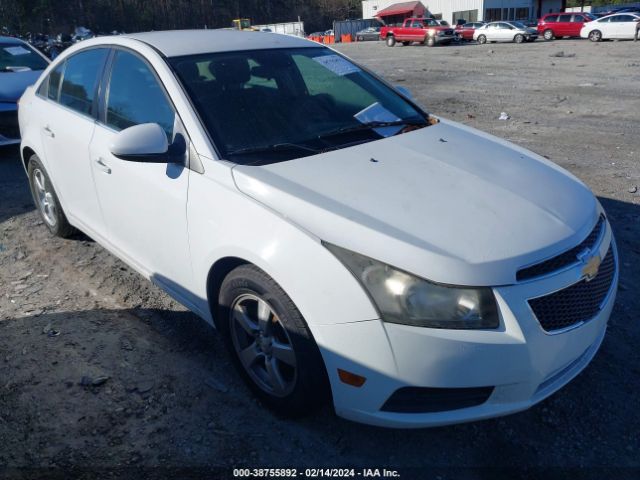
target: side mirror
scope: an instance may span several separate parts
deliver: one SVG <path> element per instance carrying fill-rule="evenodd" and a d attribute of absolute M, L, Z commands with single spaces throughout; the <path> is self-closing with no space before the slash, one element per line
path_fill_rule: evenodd
<path fill-rule="evenodd" d="M 401 85 L 397 85 L 396 84 L 395 89 L 399 92 L 404 96 L 412 100 L 413 100 L 413 96 L 410 90 L 407 88 Z"/>
<path fill-rule="evenodd" d="M 136 162 L 161 163 L 182 163 L 186 148 L 186 144 L 183 139 L 182 142 L 175 142 L 171 146 L 168 144 L 167 135 L 160 125 L 155 123 L 148 123 L 133 126 L 123 130 L 117 134 L 110 148 L 111 153 L 119 159 Z"/>

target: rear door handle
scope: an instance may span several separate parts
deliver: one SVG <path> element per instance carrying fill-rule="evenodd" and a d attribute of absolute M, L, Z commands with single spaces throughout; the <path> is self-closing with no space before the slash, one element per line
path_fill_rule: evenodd
<path fill-rule="evenodd" d="M 105 164 L 103 159 L 102 158 L 98 158 L 95 162 L 100 170 L 107 174 L 111 174 L 111 168 L 106 164 Z"/>
<path fill-rule="evenodd" d="M 44 131 L 46 135 L 52 138 L 55 138 L 55 134 L 54 133 L 49 126 L 50 125 L 48 125 L 44 127 Z"/>

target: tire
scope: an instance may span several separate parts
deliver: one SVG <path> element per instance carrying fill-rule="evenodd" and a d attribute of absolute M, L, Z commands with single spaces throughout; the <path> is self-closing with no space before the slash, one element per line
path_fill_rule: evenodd
<path fill-rule="evenodd" d="M 427 36 L 425 40 L 426 45 L 430 47 L 436 46 L 435 45 L 435 38 L 432 36 Z"/>
<path fill-rule="evenodd" d="M 552 30 L 550 29 L 546 29 L 543 33 L 543 37 L 545 41 L 550 41 L 554 39 L 554 34 Z"/>
<path fill-rule="evenodd" d="M 484 35 L 479 35 L 477 39 L 477 43 L 480 44 L 486 44 L 487 40 L 486 36 Z"/>
<path fill-rule="evenodd" d="M 360 41 L 364 41 L 364 37 L 360 36 L 356 38 L 358 39 L 356 40 Z"/>
<path fill-rule="evenodd" d="M 412 43 L 408 41 L 403 41 L 402 44 L 404 46 L 408 46 Z"/>
<path fill-rule="evenodd" d="M 388 47 L 392 47 L 395 46 L 396 42 L 395 37 L 391 35 L 386 37 L 386 44 Z"/>
<path fill-rule="evenodd" d="M 249 387 L 264 404 L 280 414 L 290 417 L 302 416 L 326 403 L 330 396 L 330 389 L 325 367 L 320 352 L 304 319 L 292 301 L 280 286 L 263 271 L 253 265 L 243 265 L 230 272 L 222 283 L 218 300 L 218 324 L 223 334 L 236 366 Z M 245 356 L 239 352 L 249 352 Z M 259 308 L 263 315 L 258 315 Z"/>
<path fill-rule="evenodd" d="M 602 39 L 602 33 L 598 30 L 592 30 L 588 35 L 589 40 L 593 42 L 600 42 Z"/>
<path fill-rule="evenodd" d="M 525 41 L 525 37 L 521 34 L 517 34 L 516 36 L 515 34 L 514 41 L 515 43 L 520 44 L 524 42 Z"/>
<path fill-rule="evenodd" d="M 28 169 L 29 184 L 33 200 L 42 220 L 52 235 L 64 238 L 70 237 L 78 231 L 69 224 L 52 184 L 49 176 L 36 154 L 29 158 Z"/>

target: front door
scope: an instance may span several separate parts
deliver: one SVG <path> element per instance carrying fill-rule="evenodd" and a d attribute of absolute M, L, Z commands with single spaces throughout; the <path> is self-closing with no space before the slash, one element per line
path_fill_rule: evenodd
<path fill-rule="evenodd" d="M 173 286 L 176 291 L 192 282 L 186 215 L 189 169 L 177 164 L 122 161 L 110 153 L 110 146 L 119 131 L 132 126 L 145 123 L 157 123 L 164 129 L 171 144 L 181 127 L 173 106 L 152 67 L 138 55 L 123 49 L 117 49 L 113 59 L 100 120 L 96 126 L 90 150 L 96 188 L 100 204 L 109 234 L 108 240 L 119 253 L 158 283 Z"/>

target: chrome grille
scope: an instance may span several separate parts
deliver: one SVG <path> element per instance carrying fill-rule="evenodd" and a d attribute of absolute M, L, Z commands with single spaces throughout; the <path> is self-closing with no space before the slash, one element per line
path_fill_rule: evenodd
<path fill-rule="evenodd" d="M 596 276 L 590 281 L 583 280 L 578 283 L 549 295 L 529 300 L 528 302 L 540 324 L 544 330 L 550 332 L 570 327 L 579 323 L 588 321 L 598 314 L 612 286 L 616 268 L 615 255 L 611 246 L 602 263 Z"/>
<path fill-rule="evenodd" d="M 531 279 L 557 271 L 572 265 L 578 261 L 578 255 L 586 249 L 592 250 L 599 238 L 605 227 L 605 218 L 601 215 L 595 226 L 585 240 L 575 247 L 550 259 L 519 270 L 516 275 L 517 282 Z"/>

